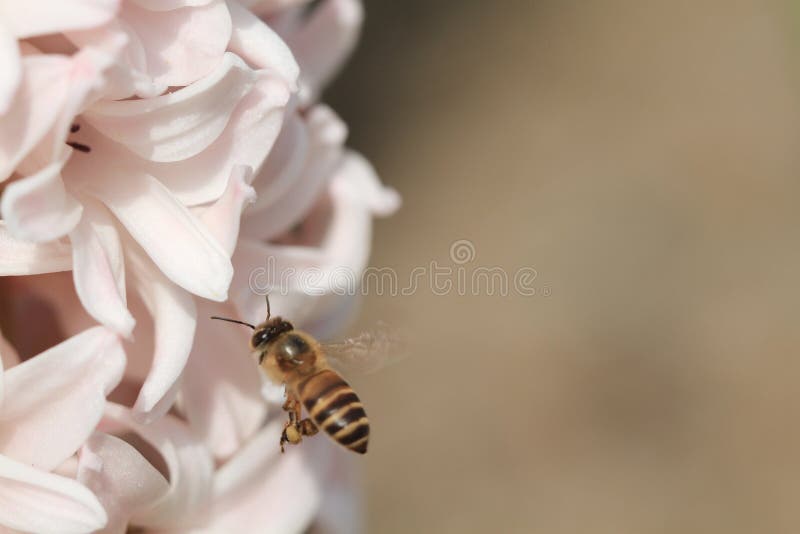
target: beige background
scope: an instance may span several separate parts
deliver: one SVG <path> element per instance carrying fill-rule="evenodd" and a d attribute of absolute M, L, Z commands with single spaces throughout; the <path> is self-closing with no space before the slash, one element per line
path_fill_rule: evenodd
<path fill-rule="evenodd" d="M 526 265 L 537 269 L 536 296 L 436 296 L 424 285 L 413 296 L 368 298 L 364 316 L 384 319 L 411 332 L 409 358 L 377 374 L 353 379 L 369 410 L 374 433 L 365 463 L 368 532 L 790 533 L 800 531 L 800 440 L 796 406 L 800 397 L 800 284 L 800 214 L 799 101 L 800 15 L 789 1 L 440 1 L 367 1 L 368 19 L 361 48 L 326 98 L 351 125 L 351 144 L 368 155 L 386 181 L 404 193 L 403 212 L 377 225 L 373 264 L 396 269 L 402 278 L 433 260 L 449 266 L 449 245 L 460 238 L 473 241 L 478 257 L 465 267 L 500 266 L 511 272 Z"/>

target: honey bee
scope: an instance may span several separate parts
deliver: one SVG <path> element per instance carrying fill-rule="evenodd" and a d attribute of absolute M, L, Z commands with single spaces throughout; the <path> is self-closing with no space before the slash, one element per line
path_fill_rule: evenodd
<path fill-rule="evenodd" d="M 360 454 L 366 454 L 369 435 L 369 421 L 359 397 L 343 378 L 329 366 L 325 353 L 320 343 L 309 334 L 295 329 L 291 323 L 277 316 L 272 318 L 267 296 L 267 319 L 256 326 L 239 320 L 215 316 L 210 318 L 246 325 L 255 331 L 250 341 L 251 353 L 270 379 L 286 386 L 286 400 L 282 407 L 289 415 L 280 437 L 280 448 L 283 453 L 287 444 L 299 444 L 303 437 L 316 435 L 320 428 L 336 442 L 350 450 Z M 306 408 L 309 418 L 301 419 L 302 406 Z"/>

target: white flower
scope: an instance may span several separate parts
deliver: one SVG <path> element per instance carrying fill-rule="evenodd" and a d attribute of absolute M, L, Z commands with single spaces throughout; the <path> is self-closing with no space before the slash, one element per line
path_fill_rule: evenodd
<path fill-rule="evenodd" d="M 0 418 L 0 472 L 0 496 L 20 478 L 36 490 L 39 501 L 15 500 L 23 514 L 0 507 L 0 525 L 22 530 L 53 531 L 60 521 L 73 521 L 73 531 L 124 532 L 128 525 L 157 530 L 212 532 L 240 530 L 257 520 L 264 530 L 287 532 L 305 529 L 323 505 L 327 488 L 336 486 L 355 507 L 341 470 L 330 467 L 348 458 L 321 437 L 279 458 L 277 443 L 283 416 L 278 406 L 264 401 L 262 377 L 246 355 L 247 332 L 208 321 L 209 315 L 227 315 L 257 321 L 264 317 L 264 299 L 251 288 L 249 273 L 271 260 L 280 268 L 314 267 L 323 273 L 316 295 L 297 284 L 272 299 L 273 308 L 319 336 L 331 335 L 351 317 L 354 296 L 335 293 L 331 274 L 344 267 L 359 277 L 368 260 L 372 216 L 390 214 L 399 204 L 397 193 L 381 186 L 370 164 L 344 147 L 346 128 L 330 109 L 315 100 L 355 43 L 363 12 L 356 0 L 325 0 L 312 9 L 303 1 L 127 0 L 120 2 L 62 2 L 75 11 L 61 20 L 47 15 L 24 31 L 15 2 L 0 3 L 0 12 L 14 14 L 0 23 L 0 60 L 10 66 L 0 88 L 0 275 L 15 277 L 2 286 L 11 298 L 16 340 L 24 345 L 26 328 L 34 328 L 42 310 L 13 305 L 16 295 L 42 299 L 57 313 L 59 328 L 41 333 L 43 338 L 60 345 L 20 363 L 9 355 Z M 36 432 L 56 432 L 60 437 L 31 447 Z M 35 0 L 26 15 L 39 14 L 57 3 Z M 0 349 L 3 357 L 14 352 L 6 342 Z"/>

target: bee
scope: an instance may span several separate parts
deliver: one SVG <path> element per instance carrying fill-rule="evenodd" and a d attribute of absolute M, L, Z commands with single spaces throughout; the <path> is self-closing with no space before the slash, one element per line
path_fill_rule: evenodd
<path fill-rule="evenodd" d="M 316 435 L 321 428 L 331 439 L 350 450 L 360 454 L 366 454 L 369 436 L 369 420 L 359 397 L 344 379 L 330 367 L 321 344 L 309 334 L 295 329 L 291 323 L 278 316 L 272 318 L 267 296 L 267 319 L 256 326 L 239 320 L 215 316 L 210 318 L 245 325 L 254 330 L 250 343 L 251 353 L 271 380 L 286 385 L 286 399 L 282 409 L 288 413 L 288 419 L 280 436 L 280 448 L 283 453 L 287 444 L 299 444 L 303 437 Z M 300 418 L 304 406 L 309 417 Z"/>

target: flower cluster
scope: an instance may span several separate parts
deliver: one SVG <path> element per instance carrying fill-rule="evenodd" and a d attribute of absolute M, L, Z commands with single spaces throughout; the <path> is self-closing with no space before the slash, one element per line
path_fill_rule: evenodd
<path fill-rule="evenodd" d="M 353 491 L 338 451 L 320 441 L 278 457 L 281 390 L 264 382 L 246 353 L 247 331 L 206 319 L 217 314 L 257 323 L 264 319 L 264 299 L 249 287 L 249 272 L 270 257 L 281 267 L 363 270 L 368 257 L 372 216 L 390 214 L 400 204 L 396 192 L 381 185 L 369 163 L 344 147 L 346 128 L 332 110 L 317 101 L 324 84 L 333 76 L 355 43 L 363 14 L 359 0 L 35 0 L 0 4 L 0 291 L 0 527 L 28 532 L 123 532 L 128 528 L 176 532 L 301 531 L 315 519 L 332 531 L 353 529 Z M 272 308 L 315 334 L 324 335 L 340 329 L 353 311 L 352 298 L 334 293 L 307 295 L 299 286 L 272 298 Z"/>

